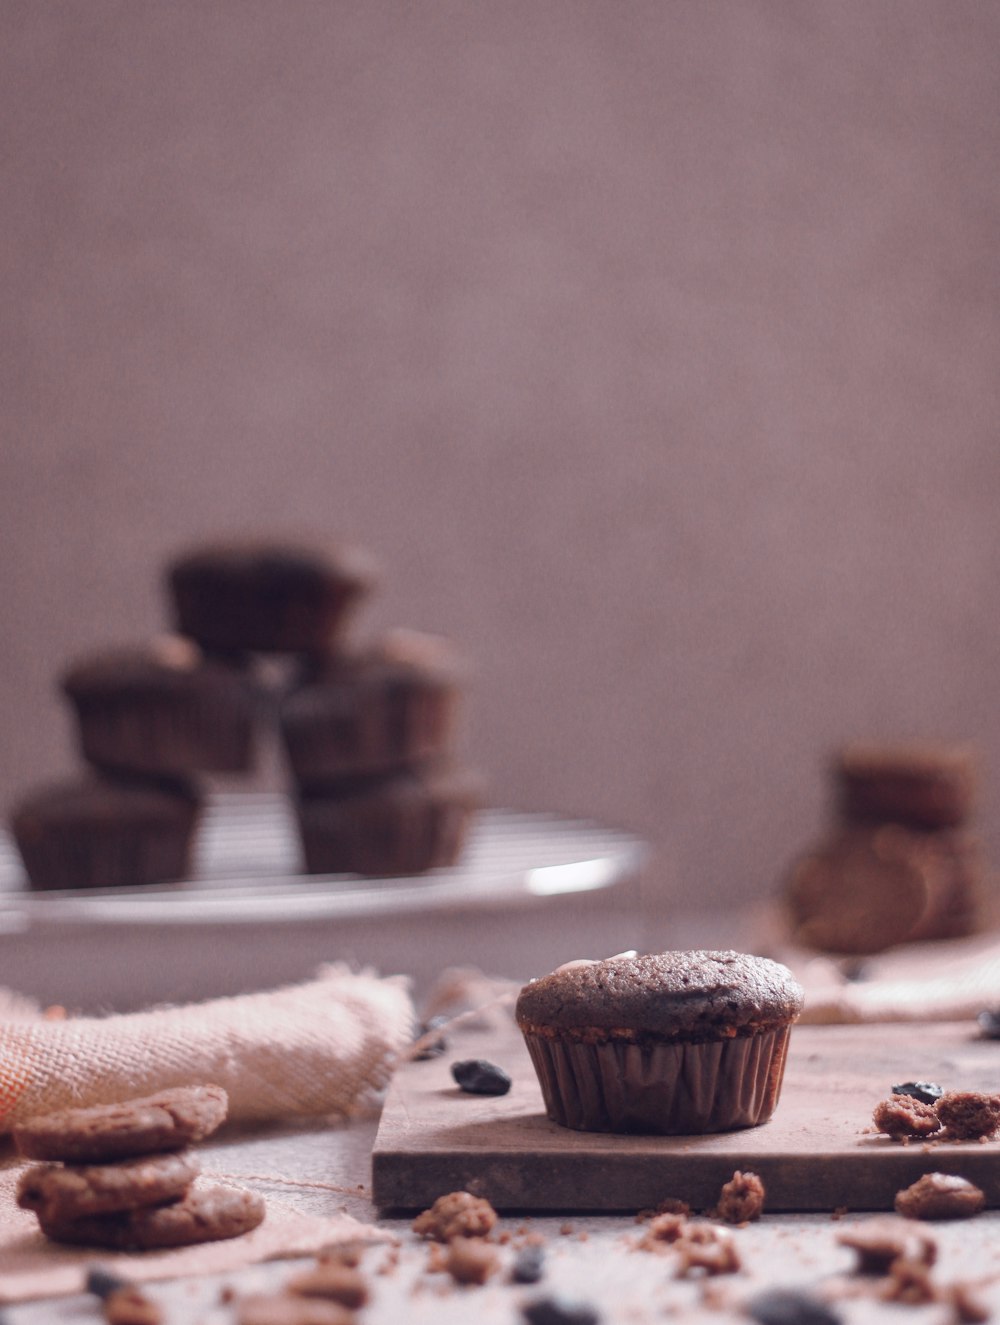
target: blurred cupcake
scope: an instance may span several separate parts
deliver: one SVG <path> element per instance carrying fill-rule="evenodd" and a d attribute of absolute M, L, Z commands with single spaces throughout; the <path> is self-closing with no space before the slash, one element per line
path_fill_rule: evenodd
<path fill-rule="evenodd" d="M 396 630 L 365 652 L 332 660 L 312 670 L 306 682 L 284 698 L 279 714 L 291 775 L 298 786 L 313 789 L 350 777 L 414 768 L 447 752 L 453 741 L 460 695 L 461 672 L 457 658 L 446 642 L 431 636 Z"/>
<path fill-rule="evenodd" d="M 780 1092 L 790 1027 L 801 1011 L 804 994 L 786 967 L 767 959 L 729 951 L 689 951 L 614 958 L 596 962 L 572 962 L 521 989 L 515 1014 L 538 1076 L 547 1113 L 555 1123 L 578 1130 L 626 1133 L 695 1134 L 733 1130 L 762 1124 L 772 1115 Z"/>
<path fill-rule="evenodd" d="M 415 874 L 455 864 L 461 854 L 474 812 L 483 799 L 480 778 L 463 770 L 444 769 L 354 780 L 318 794 L 302 793 L 295 803 L 307 873 L 348 873 L 384 877 Z"/>
<path fill-rule="evenodd" d="M 63 675 L 62 688 L 76 711 L 81 752 L 86 760 L 99 768 L 152 776 L 173 776 L 204 772 L 244 772 L 253 766 L 254 695 L 243 674 L 218 661 L 206 660 L 190 641 L 177 637 L 166 637 L 147 646 L 109 651 L 78 661 Z"/>
<path fill-rule="evenodd" d="M 973 811 L 978 767 L 973 749 L 966 745 L 904 745 L 892 746 L 852 744 L 837 752 L 833 769 L 841 818 L 848 823 L 892 822 L 918 829 L 950 828 L 963 824 Z"/>
<path fill-rule="evenodd" d="M 374 563 L 359 549 L 343 546 L 326 549 L 273 542 L 233 542 L 203 546 L 177 557 L 168 568 L 167 580 L 178 631 L 195 639 L 206 651 L 238 655 L 248 652 L 324 654 L 337 651 L 351 610 L 375 582 Z"/>
<path fill-rule="evenodd" d="M 42 787 L 21 801 L 11 813 L 11 829 L 33 889 L 96 889 L 140 886 L 183 878 L 188 874 L 191 849 L 200 805 L 194 790 L 186 783 L 133 783 L 93 777 Z"/>

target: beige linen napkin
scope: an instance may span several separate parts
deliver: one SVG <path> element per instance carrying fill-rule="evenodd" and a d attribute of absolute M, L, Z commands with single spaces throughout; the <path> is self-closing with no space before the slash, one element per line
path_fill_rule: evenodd
<path fill-rule="evenodd" d="M 994 934 L 959 940 L 911 944 L 863 960 L 856 979 L 848 977 L 852 965 L 798 949 L 778 948 L 772 954 L 790 966 L 806 992 L 802 1023 L 834 1023 L 962 1020 L 975 1017 L 983 1008 L 1000 1008 L 1000 938 Z"/>
<path fill-rule="evenodd" d="M 14 1001 L 0 1015 L 0 1135 L 33 1114 L 123 1100 L 175 1086 L 214 1083 L 227 1089 L 230 1120 L 271 1120 L 323 1114 L 352 1115 L 386 1084 L 398 1055 L 413 1037 L 414 1014 L 405 977 L 379 978 L 369 972 L 354 972 L 341 964 L 322 968 L 314 981 L 270 991 L 124 1015 L 56 1020 L 33 1017 Z"/>

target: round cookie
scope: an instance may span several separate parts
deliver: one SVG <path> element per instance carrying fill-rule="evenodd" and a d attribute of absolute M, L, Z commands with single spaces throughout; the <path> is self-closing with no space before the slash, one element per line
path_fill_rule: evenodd
<path fill-rule="evenodd" d="M 573 962 L 521 989 L 515 1014 L 537 1073 L 549 1118 L 564 1126 L 587 1131 L 695 1134 L 754 1126 L 767 1120 L 775 1108 L 781 1084 L 790 1026 L 801 1010 L 804 994 L 786 967 L 767 959 L 737 952 L 697 950 L 614 958 L 597 962 Z"/>
<path fill-rule="evenodd" d="M 238 1237 L 256 1227 L 264 1220 L 265 1206 L 262 1198 L 248 1190 L 227 1185 L 192 1186 L 181 1199 L 174 1203 L 70 1220 L 49 1220 L 39 1211 L 39 1225 L 52 1241 L 124 1251 L 149 1250 L 183 1246 Z"/>
<path fill-rule="evenodd" d="M 224 1120 L 228 1106 L 228 1095 L 220 1086 L 204 1085 L 165 1090 L 154 1095 L 114 1104 L 67 1110 L 28 1119 L 13 1130 L 13 1139 L 20 1154 L 29 1158 L 83 1163 L 102 1163 L 128 1157 L 178 1150 L 211 1134 Z"/>
<path fill-rule="evenodd" d="M 166 1203 L 182 1196 L 201 1170 L 198 1161 L 189 1152 L 174 1152 L 129 1159 L 106 1165 L 77 1165 L 41 1164 L 30 1167 L 19 1177 L 16 1198 L 20 1208 L 34 1211 L 48 1222 L 54 1223 Z"/>

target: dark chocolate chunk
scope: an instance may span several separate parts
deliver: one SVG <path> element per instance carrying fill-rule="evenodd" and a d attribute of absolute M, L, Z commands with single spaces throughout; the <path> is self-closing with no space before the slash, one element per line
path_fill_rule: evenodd
<path fill-rule="evenodd" d="M 990 1039 L 1000 1039 L 1000 1009 L 985 1009 L 978 1014 L 977 1021 L 983 1037 Z"/>
<path fill-rule="evenodd" d="M 523 1247 L 516 1256 L 511 1269 L 511 1279 L 513 1283 L 532 1284 L 539 1282 L 544 1274 L 544 1249 L 541 1245 L 535 1244 Z"/>
<path fill-rule="evenodd" d="M 780 1288 L 762 1291 L 750 1299 L 745 1305 L 746 1314 L 763 1325 L 841 1325 L 842 1317 L 823 1301 L 804 1291 Z"/>
<path fill-rule="evenodd" d="M 444 1054 L 448 1047 L 446 1038 L 442 1035 L 430 1040 L 414 1055 L 414 1061 L 423 1061 L 437 1058 Z M 425 1023 L 421 1025 L 417 1039 L 422 1039 L 447 1024 L 449 1019 L 444 1016 L 436 1016 L 431 1018 Z"/>
<path fill-rule="evenodd" d="M 111 1294 L 119 1290 L 130 1286 L 128 1281 L 98 1265 L 88 1267 L 85 1284 L 87 1291 L 103 1300 Z"/>
<path fill-rule="evenodd" d="M 523 1319 L 529 1325 L 599 1325 L 600 1317 L 596 1309 L 587 1303 L 561 1296 L 552 1295 L 536 1299 L 522 1306 Z"/>
<path fill-rule="evenodd" d="M 916 1099 L 926 1104 L 934 1104 L 944 1093 L 944 1088 L 935 1083 L 918 1081 L 919 1082 L 908 1082 L 891 1086 L 891 1092 L 896 1095 L 905 1095 Z"/>
<path fill-rule="evenodd" d="M 468 1093 L 497 1096 L 506 1094 L 510 1089 L 512 1083 L 509 1075 L 501 1068 L 485 1060 L 463 1060 L 452 1064 L 451 1068 L 452 1076 L 461 1089 Z"/>

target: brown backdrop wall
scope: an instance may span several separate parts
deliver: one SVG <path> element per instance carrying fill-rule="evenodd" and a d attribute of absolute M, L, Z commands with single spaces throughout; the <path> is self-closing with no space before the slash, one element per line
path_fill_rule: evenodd
<path fill-rule="evenodd" d="M 659 847 L 655 877 L 675 905 L 717 905 L 768 893 L 791 851 L 814 835 L 823 817 L 823 758 L 845 736 L 974 736 L 986 755 L 985 825 L 995 816 L 1000 772 L 998 553 L 1000 8 L 973 0 L 492 1 L 272 0 L 6 0 L 0 57 L 2 370 L 0 790 L 5 799 L 73 763 L 71 732 L 53 681 L 66 659 L 99 644 L 149 635 L 164 618 L 158 571 L 169 552 L 207 534 L 260 526 L 353 535 L 380 556 L 386 577 L 363 626 L 408 623 L 458 639 L 477 669 L 465 747 L 491 775 L 495 802 L 591 815 L 637 828 Z"/>

